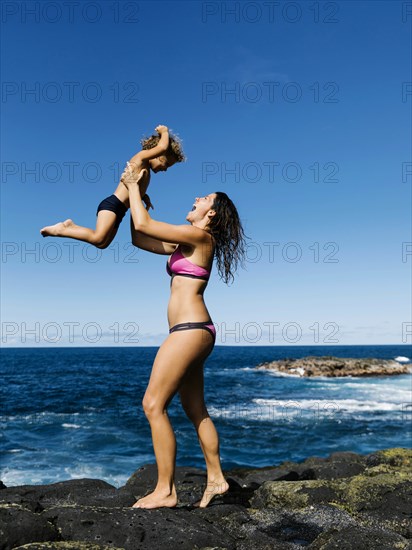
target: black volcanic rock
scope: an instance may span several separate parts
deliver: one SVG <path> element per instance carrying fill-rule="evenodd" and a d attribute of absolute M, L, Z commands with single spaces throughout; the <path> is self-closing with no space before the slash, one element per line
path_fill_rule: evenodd
<path fill-rule="evenodd" d="M 335 528 L 326 531 L 322 534 L 309 546 L 310 550 L 351 550 L 355 549 L 364 550 L 395 550 L 399 549 L 406 550 L 410 550 L 411 546 L 403 537 L 393 532 L 388 532 L 378 528 L 374 529 L 358 526 L 351 526 L 339 530 Z"/>
<path fill-rule="evenodd" d="M 21 505 L 34 512 L 40 512 L 50 507 L 60 505 L 64 506 L 90 504 L 105 506 L 109 507 L 118 506 L 127 506 L 135 503 L 129 501 L 134 498 L 121 495 L 115 487 L 103 481 L 95 479 L 75 479 L 47 485 L 25 485 L 17 487 L 10 487 L 0 491 L 0 503 L 12 503 Z"/>
<path fill-rule="evenodd" d="M 196 546 L 223 546 L 229 550 L 235 549 L 235 540 L 221 528 L 217 524 L 213 525 L 195 514 L 191 513 L 184 509 L 164 509 L 146 510 L 131 508 L 107 508 L 79 506 L 81 507 L 58 507 L 45 511 L 42 515 L 57 527 L 64 540 L 78 540 L 119 547 L 128 550 L 148 549 L 169 550 L 174 547 L 183 550 L 191 550 Z"/>
<path fill-rule="evenodd" d="M 91 543 L 75 541 L 74 542 L 64 541 L 58 541 L 60 542 L 31 543 L 26 545 L 15 547 L 14 550 L 124 550 L 122 549 L 116 548 L 113 546 L 103 546 Z"/>
<path fill-rule="evenodd" d="M 61 540 L 57 528 L 45 518 L 38 515 L 18 505 L 14 504 L 12 505 L 0 505 L 0 550 L 8 550 L 20 545 L 34 541 L 52 541 Z"/>
<path fill-rule="evenodd" d="M 200 498 L 206 482 L 205 471 L 195 468 L 176 468 L 176 483 L 179 499 L 178 507 L 171 509 L 145 510 L 131 507 L 135 500 L 153 490 L 157 476 L 156 465 L 146 465 L 138 469 L 123 487 L 118 489 L 100 480 L 86 479 L 68 481 L 42 486 L 4 487 L 0 492 L 0 550 L 116 550 L 211 550 L 304 550 L 411 550 L 412 490 L 412 449 L 389 449 L 364 456 L 348 452 L 336 452 L 326 458 L 312 457 L 300 463 L 286 462 L 272 467 L 256 469 L 238 468 L 225 472 L 230 486 L 228 494 L 212 501 L 206 509 L 193 508 L 193 503 Z"/>
<path fill-rule="evenodd" d="M 394 360 L 387 360 L 372 358 L 341 358 L 330 356 L 310 356 L 298 359 L 288 358 L 259 364 L 255 368 L 272 370 L 276 372 L 303 377 L 323 376 L 328 377 L 337 377 L 352 376 L 356 377 L 381 376 L 407 374 L 412 372 L 412 366 L 409 364 L 401 364 Z"/>

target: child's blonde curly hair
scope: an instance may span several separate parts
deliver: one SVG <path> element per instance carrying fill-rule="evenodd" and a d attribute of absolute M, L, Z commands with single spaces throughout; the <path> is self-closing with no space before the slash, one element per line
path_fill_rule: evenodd
<path fill-rule="evenodd" d="M 184 162 L 186 159 L 182 147 L 182 143 L 180 139 L 175 135 L 169 133 L 169 144 L 168 148 L 164 154 L 165 156 L 172 157 L 176 163 L 179 162 Z M 153 135 L 147 138 L 143 138 L 141 141 L 142 149 L 145 150 L 151 149 L 158 145 L 160 139 L 160 135 Z"/>

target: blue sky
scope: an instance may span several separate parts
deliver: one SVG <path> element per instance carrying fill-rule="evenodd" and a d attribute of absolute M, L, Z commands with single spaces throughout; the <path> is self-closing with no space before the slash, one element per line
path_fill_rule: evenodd
<path fill-rule="evenodd" d="M 97 204 L 115 189 L 119 170 L 139 148 L 140 138 L 162 122 L 181 136 L 188 161 L 152 178 L 149 193 L 155 206 L 154 219 L 183 224 L 195 197 L 218 190 L 225 191 L 237 205 L 249 242 L 247 263 L 230 288 L 218 279 L 216 266 L 204 298 L 218 329 L 217 345 L 398 344 L 411 343 L 411 157 L 411 20 L 404 2 L 139 2 L 4 2 L 2 6 L 2 117 L 1 128 L 2 342 L 3 346 L 118 345 L 159 345 L 167 334 L 166 310 L 170 283 L 165 270 L 166 256 L 153 255 L 131 247 L 128 213 L 111 247 L 101 252 L 79 241 L 41 238 L 39 228 L 70 217 L 80 225 L 93 226 Z"/>

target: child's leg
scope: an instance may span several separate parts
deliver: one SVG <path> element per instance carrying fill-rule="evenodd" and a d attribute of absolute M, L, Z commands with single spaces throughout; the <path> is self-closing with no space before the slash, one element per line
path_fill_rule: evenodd
<path fill-rule="evenodd" d="M 67 237 L 86 242 L 100 248 L 106 248 L 113 240 L 120 224 L 127 211 L 126 205 L 116 196 L 114 194 L 102 200 L 97 209 L 97 221 L 95 230 L 77 225 L 70 219 L 52 226 L 48 226 L 42 229 L 41 233 L 44 237 L 51 236 Z"/>
<path fill-rule="evenodd" d="M 99 248 L 106 248 L 111 243 L 117 232 L 116 221 L 117 217 L 114 212 L 106 210 L 100 210 L 97 217 L 96 230 L 76 225 L 71 219 L 50 226 L 44 227 L 40 232 L 44 237 L 49 236 L 65 237 L 83 241 L 93 245 Z"/>

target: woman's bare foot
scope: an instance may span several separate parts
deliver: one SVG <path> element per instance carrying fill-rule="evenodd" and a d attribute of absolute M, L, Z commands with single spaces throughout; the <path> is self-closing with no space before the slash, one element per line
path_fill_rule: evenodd
<path fill-rule="evenodd" d="M 194 505 L 195 507 L 204 508 L 208 506 L 208 505 L 214 497 L 225 494 L 229 489 L 229 485 L 223 477 L 221 481 L 208 482 L 208 483 L 204 492 L 202 499 Z"/>
<path fill-rule="evenodd" d="M 51 226 L 47 226 L 41 229 L 40 232 L 41 233 L 43 237 L 52 236 L 64 236 L 64 231 L 69 227 L 75 224 L 73 222 L 71 219 L 68 219 L 63 222 L 60 222 L 56 224 Z"/>
<path fill-rule="evenodd" d="M 162 507 L 175 507 L 177 503 L 177 495 L 175 489 L 173 489 L 171 494 L 167 494 L 158 492 L 156 490 L 144 497 L 138 500 L 132 507 L 135 508 L 143 508 L 150 509 Z"/>

